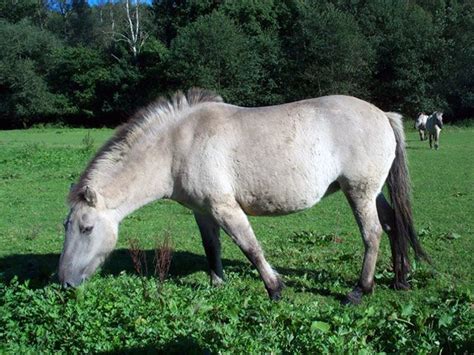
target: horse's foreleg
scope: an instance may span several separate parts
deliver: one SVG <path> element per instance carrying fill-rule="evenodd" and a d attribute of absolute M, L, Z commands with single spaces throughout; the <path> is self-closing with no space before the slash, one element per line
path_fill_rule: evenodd
<path fill-rule="evenodd" d="M 430 132 L 429 135 L 429 141 L 430 149 L 432 149 L 432 142 L 433 136 Z"/>
<path fill-rule="evenodd" d="M 202 214 L 195 213 L 194 215 L 200 231 L 203 245 L 207 258 L 210 270 L 210 280 L 212 285 L 217 286 L 223 283 L 224 278 L 221 257 L 221 247 L 219 237 L 219 233 L 220 227 L 211 216 L 202 215 Z"/>
<path fill-rule="evenodd" d="M 279 276 L 272 268 L 265 258 L 262 250 L 255 236 L 247 217 L 240 207 L 237 202 L 233 201 L 212 206 L 212 215 L 219 224 L 240 248 L 249 260 L 257 269 L 264 283 L 268 293 L 271 299 L 276 300 L 280 299 L 283 284 Z"/>
<path fill-rule="evenodd" d="M 434 139 L 435 137 L 435 144 L 434 144 L 436 151 L 439 147 L 439 138 L 440 132 L 437 128 L 435 134 Z"/>
<path fill-rule="evenodd" d="M 363 294 L 371 293 L 374 287 L 374 276 L 380 241 L 382 231 L 382 227 L 379 221 L 377 211 L 375 200 L 364 192 L 358 191 L 356 193 L 346 192 L 347 196 L 360 230 L 364 242 L 365 250 L 362 269 L 359 281 L 355 288 L 347 295 L 343 302 L 345 304 L 356 304 L 360 303 Z"/>
<path fill-rule="evenodd" d="M 420 129 L 419 132 L 420 140 L 423 141 L 424 139 L 424 131 Z"/>

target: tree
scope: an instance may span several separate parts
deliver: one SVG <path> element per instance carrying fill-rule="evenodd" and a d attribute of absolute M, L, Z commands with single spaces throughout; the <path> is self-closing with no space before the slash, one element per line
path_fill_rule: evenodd
<path fill-rule="evenodd" d="M 42 28 L 46 20 L 47 14 L 47 0 L 24 0 L 20 1 L 16 0 L 0 0 L 0 11 L 1 17 L 9 22 L 14 23 L 18 22 L 24 19 L 28 19 L 33 23 L 41 27 Z"/>
<path fill-rule="evenodd" d="M 96 30 L 98 20 L 89 4 L 87 0 L 50 0 L 49 6 L 54 10 L 50 12 L 50 15 L 47 26 L 49 30 L 56 34 L 70 45 L 92 46 L 96 41 Z"/>
<path fill-rule="evenodd" d="M 449 54 L 449 58 L 444 65 L 442 75 L 440 75 L 437 85 L 438 91 L 443 94 L 448 102 L 452 119 L 470 118 L 474 117 L 474 12 L 474 4 L 471 2 L 460 2 L 452 1 L 446 8 L 444 37 L 449 46 L 448 50 Z"/>
<path fill-rule="evenodd" d="M 168 47 L 170 46 L 172 41 L 177 35 L 180 28 L 183 28 L 195 21 L 201 16 L 209 15 L 215 10 L 217 10 L 222 1 L 218 0 L 201 0 L 197 1 L 175 0 L 153 0 L 152 5 L 153 19 L 155 30 L 155 34 L 158 39 Z"/>
<path fill-rule="evenodd" d="M 369 2 L 363 7 L 358 15 L 360 25 L 376 52 L 376 61 L 373 83 L 371 90 L 377 104 L 385 110 L 398 110 L 414 115 L 417 111 L 441 109 L 446 108 L 446 102 L 435 87 L 440 71 L 446 61 L 447 47 L 442 35 L 443 26 L 435 21 L 435 17 L 416 4 L 394 0 L 388 0 L 377 2 Z"/>
<path fill-rule="evenodd" d="M 127 44 L 128 48 L 134 59 L 137 58 L 149 36 L 149 34 L 145 28 L 147 24 L 147 10 L 139 0 L 124 0 L 117 3 L 113 7 L 112 3 L 109 3 L 110 21 L 110 31 L 109 31 L 112 41 L 119 42 L 123 42 Z"/>
<path fill-rule="evenodd" d="M 370 45 L 361 32 L 358 25 L 353 16 L 338 9 L 330 3 L 308 1 L 300 4 L 298 10 L 297 25 L 294 36 L 289 39 L 290 43 L 286 46 L 289 65 L 291 69 L 287 71 L 288 92 L 293 99 L 333 94 L 348 94 L 365 98 L 369 97 L 368 85 L 373 69 L 373 52 Z"/>
<path fill-rule="evenodd" d="M 0 20 L 0 70 L 0 125 L 4 127 L 25 126 L 33 123 L 37 120 L 63 113 L 65 109 L 62 95 L 56 95 L 52 93 L 46 79 L 46 73 L 50 64 L 50 54 L 61 45 L 59 41 L 50 33 L 34 26 L 26 19 L 13 24 Z"/>
<path fill-rule="evenodd" d="M 258 84 L 260 91 L 255 101 L 257 105 L 268 105 L 281 103 L 285 96 L 286 92 L 285 86 L 282 79 L 282 74 L 286 64 L 282 49 L 282 45 L 279 35 L 279 21 L 280 2 L 269 0 L 244 0 L 240 1 L 229 1 L 225 2 L 220 6 L 219 10 L 235 22 L 247 37 L 255 57 L 258 61 L 260 74 Z"/>
<path fill-rule="evenodd" d="M 81 47 L 65 47 L 55 51 L 52 57 L 52 62 L 49 69 L 49 80 L 52 84 L 52 87 L 57 93 L 64 92 L 70 109 L 70 113 L 74 115 L 81 115 L 84 117 L 92 117 L 101 113 L 101 101 L 97 94 L 97 87 L 108 79 L 109 74 L 104 61 L 100 52 L 91 48 Z"/>
<path fill-rule="evenodd" d="M 220 12 L 216 11 L 211 14 L 199 18 L 194 22 L 183 28 L 178 32 L 178 36 L 172 41 L 170 55 L 168 59 L 169 66 L 168 73 L 168 81 L 178 88 L 185 88 L 193 86 L 198 86 L 215 90 L 232 103 L 240 104 L 253 105 L 258 101 L 259 89 L 258 84 L 262 75 L 260 61 L 248 38 L 230 19 Z"/>

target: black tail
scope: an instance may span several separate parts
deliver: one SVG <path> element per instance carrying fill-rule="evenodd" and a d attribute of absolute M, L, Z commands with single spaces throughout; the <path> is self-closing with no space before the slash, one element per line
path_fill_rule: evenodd
<path fill-rule="evenodd" d="M 409 244 L 413 249 L 418 260 L 420 258 L 429 261 L 429 258 L 421 246 L 414 228 L 412 211 L 410 199 L 410 182 L 405 147 L 405 141 L 402 118 L 401 114 L 391 113 L 386 113 L 395 135 L 396 141 L 396 154 L 387 179 L 387 183 L 394 211 L 395 232 L 390 234 L 390 239 L 395 277 L 395 287 L 405 288 L 407 286 L 406 275 L 408 273 L 410 265 L 408 255 Z"/>

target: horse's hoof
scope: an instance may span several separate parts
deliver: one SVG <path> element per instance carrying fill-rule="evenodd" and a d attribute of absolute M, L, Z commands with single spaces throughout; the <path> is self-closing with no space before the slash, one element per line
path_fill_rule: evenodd
<path fill-rule="evenodd" d="M 215 280 L 211 280 L 211 286 L 217 288 L 221 287 L 226 283 L 222 280 L 218 280 L 220 281 Z"/>
<path fill-rule="evenodd" d="M 410 285 L 406 282 L 394 281 L 392 284 L 392 288 L 396 290 L 406 291 L 410 289 Z"/>
<path fill-rule="evenodd" d="M 212 275 L 210 282 L 212 287 L 221 287 L 225 283 L 223 279 L 215 275 L 213 277 Z"/>
<path fill-rule="evenodd" d="M 361 287 L 357 286 L 341 301 L 342 306 L 343 305 L 357 305 L 361 303 L 362 299 L 362 297 L 364 293 Z"/>
<path fill-rule="evenodd" d="M 279 301 L 281 298 L 281 292 L 277 292 L 271 293 L 269 291 L 269 296 L 272 301 Z"/>
<path fill-rule="evenodd" d="M 276 287 L 272 288 L 273 289 L 267 288 L 267 291 L 271 300 L 274 301 L 279 301 L 281 298 L 281 294 L 283 287 L 284 289 L 284 284 L 279 278 Z"/>

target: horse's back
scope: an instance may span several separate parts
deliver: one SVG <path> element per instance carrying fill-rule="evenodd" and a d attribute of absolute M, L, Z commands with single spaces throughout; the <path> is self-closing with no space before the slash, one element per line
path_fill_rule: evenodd
<path fill-rule="evenodd" d="M 247 213 L 256 215 L 267 214 L 283 214 L 311 207 L 321 199 L 333 183 L 339 179 L 354 180 L 387 174 L 394 156 L 395 142 L 392 130 L 385 114 L 374 106 L 361 100 L 346 96 L 329 96 L 281 105 L 255 108 L 245 108 L 219 103 L 208 103 L 195 112 L 194 119 L 189 122 L 187 129 L 193 131 L 181 134 L 190 136 L 182 153 L 181 178 L 186 177 L 180 183 L 187 193 L 197 194 L 193 198 L 203 201 L 211 195 L 222 196 L 233 196 Z"/>

